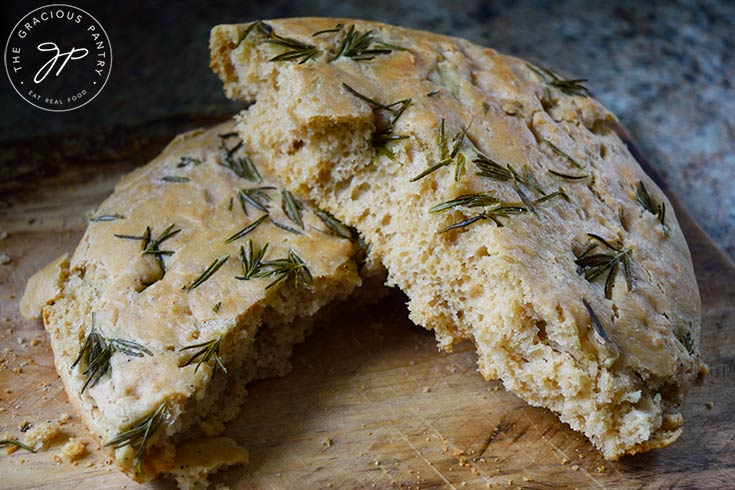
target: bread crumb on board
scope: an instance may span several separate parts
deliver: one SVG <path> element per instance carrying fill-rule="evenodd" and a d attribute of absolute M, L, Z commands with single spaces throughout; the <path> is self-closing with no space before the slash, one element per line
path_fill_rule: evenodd
<path fill-rule="evenodd" d="M 86 445 L 87 443 L 76 437 L 71 437 L 63 446 L 60 454 L 62 459 L 67 462 L 72 463 L 84 457 L 86 450 Z"/>
<path fill-rule="evenodd" d="M 45 448 L 53 438 L 54 439 L 60 432 L 60 423 L 57 421 L 47 421 L 38 424 L 29 429 L 25 434 L 23 441 L 25 444 L 37 451 Z"/>

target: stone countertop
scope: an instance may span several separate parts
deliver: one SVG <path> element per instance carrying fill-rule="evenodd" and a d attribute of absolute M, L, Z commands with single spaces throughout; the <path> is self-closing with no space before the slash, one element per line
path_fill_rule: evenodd
<path fill-rule="evenodd" d="M 272 0 L 262 7 L 255 1 L 194 2 L 135 1 L 123 3 L 71 2 L 93 14 L 107 30 L 113 50 L 113 70 L 105 89 L 94 101 L 80 109 L 66 113 L 44 113 L 21 100 L 5 78 L 0 93 L 0 141 L 108 126 L 135 125 L 177 114 L 227 114 L 236 112 L 241 106 L 225 99 L 218 80 L 208 69 L 208 32 L 214 24 L 293 16 L 324 16 L 366 18 L 463 37 L 472 41 L 589 80 L 588 86 L 619 118 L 644 153 L 698 221 L 731 258 L 735 258 L 735 22 L 735 1 L 695 0 L 636 2 L 568 0 L 551 1 L 405 0 L 351 1 L 303 0 Z M 49 2 L 23 2 L 5 9 L 2 35 L 29 10 Z"/>

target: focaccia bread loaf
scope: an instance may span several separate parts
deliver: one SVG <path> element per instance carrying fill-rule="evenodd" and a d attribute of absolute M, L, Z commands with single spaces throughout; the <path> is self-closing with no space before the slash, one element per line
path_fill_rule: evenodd
<path fill-rule="evenodd" d="M 112 450 L 117 464 L 137 481 L 146 481 L 165 471 L 175 474 L 182 488 L 196 488 L 214 468 L 247 461 L 247 452 L 229 439 L 217 436 L 223 429 L 223 423 L 237 414 L 248 381 L 285 374 L 293 345 L 304 340 L 323 307 L 345 298 L 363 282 L 361 271 L 371 284 L 380 283 L 380 269 L 364 266 L 354 231 L 289 194 L 266 170 L 255 166 L 230 122 L 206 131 L 194 131 L 177 137 L 157 159 L 123 178 L 111 196 L 99 206 L 72 258 L 61 257 L 30 279 L 20 309 L 28 318 L 41 313 L 53 348 L 56 367 L 73 405 L 100 442 Z"/>
<path fill-rule="evenodd" d="M 707 370 L 699 355 L 700 300 L 688 249 L 669 201 L 636 162 L 612 128 L 616 118 L 591 97 L 580 80 L 568 80 L 551 71 L 459 39 L 364 21 L 308 18 L 216 26 L 211 34 L 211 64 L 231 98 L 253 102 L 236 129 L 247 144 L 266 157 L 263 161 L 295 194 L 312 200 L 364 234 L 373 258 L 385 264 L 391 281 L 408 295 L 411 319 L 434 332 L 442 349 L 467 338 L 477 346 L 479 370 L 488 379 L 501 379 L 506 387 L 534 405 L 550 408 L 575 430 L 582 431 L 608 459 L 670 445 L 681 433 L 682 417 L 676 410 L 689 385 Z"/>

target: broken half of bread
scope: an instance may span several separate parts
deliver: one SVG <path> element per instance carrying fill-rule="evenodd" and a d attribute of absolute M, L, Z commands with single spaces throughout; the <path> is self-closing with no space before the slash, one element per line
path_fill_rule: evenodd
<path fill-rule="evenodd" d="M 434 331 L 442 349 L 467 338 L 477 346 L 479 370 L 488 379 L 501 379 L 505 387 L 534 405 L 549 408 L 574 429 L 583 432 L 608 460 L 668 445 L 679 437 L 683 420 L 676 408 L 692 383 L 706 371 L 699 354 L 700 300 L 688 249 L 668 199 L 639 166 L 611 127 L 617 119 L 590 96 L 582 80 L 568 79 L 550 70 L 459 39 L 364 21 L 309 18 L 216 26 L 211 33 L 211 64 L 230 98 L 252 102 L 236 129 L 249 147 L 258 148 L 267 166 L 297 195 L 310 199 L 362 233 L 370 245 L 372 257 L 386 266 L 391 281 L 408 295 L 410 314 L 414 322 Z"/>
<path fill-rule="evenodd" d="M 293 346 L 304 339 L 325 307 L 346 297 L 363 282 L 360 272 L 374 284 L 380 284 L 380 270 L 367 271 L 355 232 L 327 214 L 294 197 L 253 161 L 229 122 L 208 130 L 193 131 L 177 137 L 157 159 L 122 179 L 112 196 L 98 207 L 73 257 L 62 256 L 30 279 L 20 308 L 26 317 L 42 315 L 53 348 L 56 367 L 70 399 L 88 427 L 113 454 L 116 464 L 137 481 L 146 481 L 162 473 L 173 473 L 182 489 L 204 486 L 207 474 L 219 467 L 246 462 L 248 451 L 223 435 L 224 424 L 238 413 L 248 381 L 286 374 Z"/>

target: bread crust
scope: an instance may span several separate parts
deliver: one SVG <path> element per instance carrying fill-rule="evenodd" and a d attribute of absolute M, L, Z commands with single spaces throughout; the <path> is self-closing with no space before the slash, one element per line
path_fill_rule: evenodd
<path fill-rule="evenodd" d="M 487 379 L 500 378 L 508 388 L 532 404 L 552 409 L 575 430 L 583 431 L 608 459 L 666 446 L 679 436 L 683 419 L 675 411 L 691 383 L 706 371 L 699 352 L 700 301 L 690 255 L 670 202 L 640 167 L 611 127 L 617 119 L 581 87 L 552 72 L 461 39 L 360 20 L 303 18 L 214 27 L 210 40 L 212 69 L 218 74 L 229 97 L 254 103 L 244 114 L 237 129 L 248 145 L 267 156 L 263 162 L 297 194 L 312 200 L 359 230 L 370 244 L 372 259 L 385 264 L 391 281 L 407 293 L 412 320 L 434 332 L 442 349 L 467 338 L 477 345 L 479 369 Z M 343 40 L 352 27 L 360 35 L 370 32 L 372 46 L 390 47 L 368 59 L 344 55 Z M 480 195 L 486 204 L 466 198 Z"/>
<path fill-rule="evenodd" d="M 140 472 L 134 467 L 135 449 L 128 445 L 111 451 L 119 467 L 139 482 L 173 470 L 176 446 L 183 440 L 191 447 L 194 439 L 205 441 L 222 431 L 224 422 L 234 417 L 244 396 L 243 385 L 252 380 L 286 373 L 291 349 L 309 333 L 318 311 L 333 301 L 344 300 L 363 280 L 354 257 L 359 247 L 350 240 L 334 235 L 309 205 L 293 198 L 289 215 L 280 183 L 262 168 L 261 179 L 247 173 L 248 153 L 233 132 L 234 120 L 207 130 L 197 130 L 177 136 L 156 160 L 124 177 L 95 213 L 72 259 L 61 257 L 30 279 L 23 301 L 26 316 L 41 314 L 54 352 L 54 362 L 74 408 L 102 446 L 166 404 L 161 424 L 148 443 Z M 115 351 L 98 382 L 85 387 L 84 361 L 74 364 L 92 328 L 106 338 L 134 342 L 146 350 L 138 355 Z M 262 261 L 301 260 L 304 266 L 283 274 L 235 279 L 246 274 L 242 255 L 252 239 L 254 254 L 269 244 Z M 211 453 L 212 468 L 247 460 L 245 450 L 233 450 L 229 442 L 220 459 Z M 184 348 L 219 338 L 215 357 L 190 360 L 199 348 Z M 191 287 L 220 257 L 228 258 L 196 287 Z M 149 253 L 144 249 L 167 231 L 172 234 Z M 259 219 L 261 223 L 240 238 L 227 239 Z M 238 199 L 242 193 L 257 188 L 255 202 Z M 190 473 L 200 480 L 210 471 L 200 465 Z M 381 271 L 373 269 L 362 274 L 374 283 Z M 215 362 L 218 356 L 227 373 Z M 266 333 L 259 327 L 267 322 Z"/>

